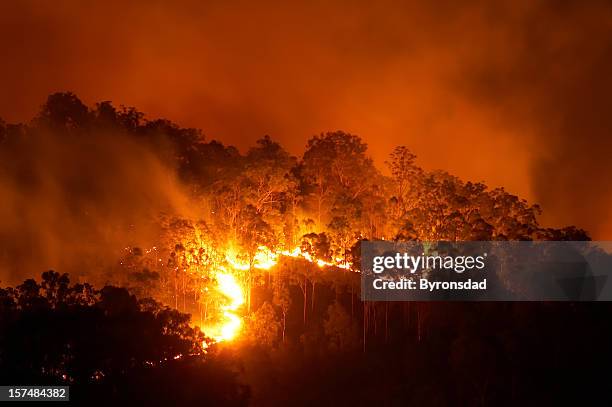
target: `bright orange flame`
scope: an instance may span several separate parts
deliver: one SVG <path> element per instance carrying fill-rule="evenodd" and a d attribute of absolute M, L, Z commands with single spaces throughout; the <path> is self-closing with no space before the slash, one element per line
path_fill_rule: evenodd
<path fill-rule="evenodd" d="M 336 267 L 344 269 L 351 270 L 351 264 L 345 261 L 340 258 L 335 258 L 334 262 L 330 262 L 320 259 L 316 259 L 311 256 L 309 252 L 302 251 L 300 247 L 295 247 L 292 251 L 286 250 L 280 252 L 281 255 L 296 258 L 301 258 L 307 260 L 308 262 L 315 263 L 321 268 L 326 267 Z"/>
<path fill-rule="evenodd" d="M 229 304 L 222 306 L 224 321 L 222 325 L 218 328 L 218 332 L 212 334 L 211 336 L 216 342 L 229 341 L 235 338 L 239 333 L 242 326 L 242 319 L 236 313 L 239 307 L 244 304 L 244 295 L 242 287 L 238 283 L 232 274 L 224 272 L 220 272 L 216 274 L 217 286 L 217 290 L 229 299 Z"/>
<path fill-rule="evenodd" d="M 250 269 L 249 263 L 240 258 L 238 254 L 234 248 L 230 247 L 230 248 L 226 250 L 225 259 L 229 265 L 235 269 L 245 271 Z"/>
<path fill-rule="evenodd" d="M 259 246 L 257 251 L 253 258 L 253 263 L 252 261 L 253 268 L 268 270 L 275 266 L 278 261 L 278 253 L 271 251 L 267 246 Z M 226 251 L 226 261 L 235 269 L 244 271 L 249 270 L 251 266 L 248 261 L 242 260 L 233 248 L 231 248 Z"/>
<path fill-rule="evenodd" d="M 273 251 L 265 246 L 259 246 L 257 252 L 253 258 L 252 267 L 256 269 L 261 269 L 268 270 L 272 268 L 278 263 L 280 256 L 284 256 L 296 258 L 301 258 L 309 262 L 317 264 L 320 268 L 327 267 L 334 267 L 351 270 L 352 265 L 339 257 L 334 258 L 331 262 L 315 258 L 310 253 L 303 251 L 299 246 L 291 250 Z M 251 266 L 248 261 L 241 259 L 234 249 L 231 248 L 226 251 L 226 261 L 235 269 L 244 271 L 249 270 Z"/>
<path fill-rule="evenodd" d="M 254 257 L 254 267 L 260 269 L 268 270 L 275 266 L 278 262 L 278 254 L 273 252 L 265 246 L 259 246 L 257 254 Z"/>
<path fill-rule="evenodd" d="M 321 268 L 330 267 L 335 267 L 352 270 L 352 264 L 338 257 L 328 261 L 316 258 L 299 247 L 289 250 L 273 250 L 265 246 L 259 246 L 251 261 L 247 260 L 247 256 L 241 253 L 231 245 L 224 252 L 225 261 L 229 268 L 217 264 L 215 268 L 216 291 L 222 294 L 226 299 L 226 304 L 221 306 L 222 314 L 218 323 L 202 326 L 203 331 L 216 342 L 229 341 L 236 338 L 242 329 L 243 319 L 237 311 L 245 302 L 244 288 L 238 282 L 233 273 L 237 271 L 247 271 L 253 269 L 269 270 L 276 266 L 282 256 L 303 259 Z M 197 265 L 201 263 L 197 255 L 190 255 L 187 259 L 190 265 Z M 208 291 L 207 286 L 203 291 Z M 202 344 L 205 349 L 207 344 Z M 228 268 L 234 269 L 229 272 Z"/>

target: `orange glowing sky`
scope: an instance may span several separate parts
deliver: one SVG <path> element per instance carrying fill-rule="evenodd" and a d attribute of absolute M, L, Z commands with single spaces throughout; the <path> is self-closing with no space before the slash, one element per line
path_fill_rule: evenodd
<path fill-rule="evenodd" d="M 0 2 L 0 48 L 4 57 L 0 69 L 0 117 L 9 122 L 29 120 L 51 91 L 72 90 L 88 104 L 103 100 L 134 106 L 151 117 L 166 117 L 181 125 L 202 128 L 207 136 L 244 149 L 265 133 L 281 141 L 292 153 L 299 154 L 310 136 L 323 131 L 340 129 L 362 135 L 380 166 L 393 146 L 404 143 L 414 150 L 425 169 L 441 168 L 466 179 L 482 180 L 541 203 L 551 223 L 575 223 L 592 231 L 596 238 L 612 238 L 612 222 L 609 216 L 610 190 L 606 183 L 612 173 L 605 157 L 611 150 L 612 115 L 608 115 L 611 95 L 612 11 L 606 3 L 566 4 L 534 1 L 484 2 L 461 8 L 454 1 L 427 3 L 312 1 L 300 3 L 208 1 L 102 1 Z"/>

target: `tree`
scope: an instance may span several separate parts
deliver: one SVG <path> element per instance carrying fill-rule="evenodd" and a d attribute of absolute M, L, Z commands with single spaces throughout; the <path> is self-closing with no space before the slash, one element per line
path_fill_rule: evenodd
<path fill-rule="evenodd" d="M 377 172 L 371 159 L 366 155 L 367 145 L 357 136 L 339 131 L 315 136 L 308 141 L 307 147 L 302 159 L 300 173 L 304 184 L 305 194 L 313 198 L 318 225 L 322 230 L 325 221 L 329 221 L 328 216 L 331 208 L 338 203 L 339 197 L 343 195 L 350 201 L 357 201 L 372 184 L 372 178 Z"/>
<path fill-rule="evenodd" d="M 59 273 L 52 271 L 47 271 L 42 274 L 42 281 L 41 288 L 44 290 L 46 299 L 51 306 L 55 306 L 60 303 L 64 303 L 69 287 L 69 279 L 67 274 L 60 275 Z"/>
<path fill-rule="evenodd" d="M 341 351 L 351 347 L 355 346 L 357 340 L 355 325 L 352 322 L 350 317 L 339 302 L 336 301 L 328 307 L 327 313 L 327 317 L 324 322 L 324 331 L 329 340 L 329 345 L 332 349 L 336 349 Z"/>
<path fill-rule="evenodd" d="M 323 233 L 311 233 L 303 235 L 302 238 L 300 247 L 302 252 L 307 253 L 313 258 L 320 259 L 326 261 L 331 261 L 331 244 L 328 237 L 327 233 L 321 232 Z"/>
<path fill-rule="evenodd" d="M 39 285 L 35 280 L 27 280 L 15 290 L 0 290 L 0 305 L 3 309 L 0 326 L 0 377 L 4 383 L 19 382 L 29 376 L 33 382 L 85 385 L 92 381 L 103 381 L 109 383 L 129 375 L 142 366 L 159 366 L 166 360 L 173 360 L 190 355 L 202 355 L 203 334 L 198 329 L 189 326 L 189 315 L 162 306 L 151 300 L 142 303 L 123 288 L 108 286 L 102 289 L 99 296 L 87 285 L 71 285 L 67 276 L 51 271 L 43 273 L 43 282 Z"/>
<path fill-rule="evenodd" d="M 41 110 L 36 120 L 38 123 L 56 130 L 69 131 L 75 129 L 82 128 L 87 125 L 91 117 L 89 110 L 80 100 L 76 95 L 70 92 L 59 92 L 50 95 Z"/>
<path fill-rule="evenodd" d="M 274 279 L 273 304 L 279 308 L 282 316 L 282 342 L 285 343 L 286 327 L 286 322 L 287 316 L 291 303 L 291 298 L 289 290 L 282 278 L 278 277 Z"/>
<path fill-rule="evenodd" d="M 247 337 L 249 341 L 255 344 L 270 347 L 274 345 L 278 338 L 279 324 L 274 309 L 270 303 L 264 302 L 260 308 L 256 312 L 251 314 L 250 318 L 249 329 L 247 333 Z"/>
<path fill-rule="evenodd" d="M 397 219 L 409 209 L 411 193 L 410 189 L 414 185 L 416 178 L 422 175 L 423 170 L 415 165 L 416 155 L 411 152 L 407 146 L 399 146 L 394 149 L 390 155 L 389 160 L 385 162 L 392 174 L 392 182 L 394 186 L 394 191 L 393 196 L 395 208 L 394 214 Z"/>

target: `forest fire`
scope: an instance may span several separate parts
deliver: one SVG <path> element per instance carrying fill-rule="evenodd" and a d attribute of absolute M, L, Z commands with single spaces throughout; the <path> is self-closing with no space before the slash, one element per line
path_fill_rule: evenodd
<path fill-rule="evenodd" d="M 512 305 L 442 304 L 430 302 L 361 301 L 361 249 L 364 242 L 490 241 L 589 240 L 587 233 L 575 227 L 551 230 L 538 224 L 540 208 L 499 188 L 463 181 L 447 173 L 427 171 L 416 165 L 414 153 L 400 145 L 390 153 L 389 175 L 381 174 L 367 155 L 367 146 L 359 137 L 341 131 L 312 137 L 302 157 L 294 157 L 266 136 L 244 155 L 219 143 L 202 141 L 199 133 L 160 121 L 143 121 L 136 112 L 114 109 L 109 103 L 88 111 L 71 93 L 51 96 L 40 122 L 16 129 L 0 126 L 0 164 L 10 163 L 8 188 L 20 184 L 39 162 L 74 163 L 73 169 L 54 173 L 50 185 L 28 200 L 10 199 L 6 219 L 20 220 L 1 233 L 7 243 L 0 248 L 0 263 L 8 258 L 16 269 L 35 267 L 27 262 L 33 252 L 40 253 L 39 263 L 68 273 L 44 272 L 40 283 L 31 278 L 16 287 L 0 288 L 0 374 L 8 384 L 22 378 L 69 385 L 98 397 L 105 391 L 141 383 L 143 389 L 160 392 L 151 397 L 155 406 L 167 394 L 168 383 L 176 381 L 173 393 L 185 397 L 189 404 L 245 406 L 235 402 L 253 386 L 254 405 L 289 405 L 299 386 L 314 394 L 296 400 L 299 405 L 357 405 L 364 401 L 354 387 L 372 382 L 366 373 L 386 365 L 399 368 L 393 388 L 404 393 L 404 384 L 418 382 L 427 360 L 439 361 L 446 383 L 468 376 L 460 387 L 479 396 L 457 404 L 484 405 L 485 396 L 506 388 L 507 380 L 525 374 L 514 361 L 523 357 L 526 362 L 548 352 L 573 317 L 575 337 L 568 337 L 568 349 L 592 347 L 592 337 L 601 338 L 597 346 L 603 350 L 611 335 L 598 335 L 605 320 L 593 320 L 594 331 L 585 333 L 586 308 L 558 308 L 558 326 L 551 325 L 552 308 L 516 308 Z M 100 154 L 108 127 L 125 129 L 113 143 L 131 147 L 122 166 L 108 165 L 118 154 L 114 144 Z M 490 275 L 499 292 L 530 293 L 509 272 Z M 146 174 L 159 174 L 149 179 L 166 179 L 172 173 L 172 185 L 134 195 Z M 340 375 L 350 388 L 342 397 L 320 401 Z M 132 173 L 133 157 L 151 149 L 153 163 Z M 51 132 L 56 154 L 42 154 L 36 140 L 46 140 Z M 529 341 L 523 331 L 542 325 L 546 340 Z M 158 134 L 168 134 L 173 154 L 156 146 Z M 53 207 L 56 184 L 67 192 Z M 565 351 L 540 360 L 545 364 L 564 358 Z M 77 105 L 68 111 L 89 112 L 86 116 L 64 116 L 67 107 Z M 435 388 L 430 398 L 437 401 L 438 387 L 421 381 L 422 388 Z M 30 207 L 29 202 L 50 202 L 50 208 Z M 101 169 L 79 176 L 91 162 Z M 494 372 L 504 378 L 486 388 Z M 92 151 L 83 167 L 80 150 Z M 33 219 L 24 235 L 21 219 Z M 107 168 L 119 168 L 100 183 Z M 421 406 L 428 396 L 409 400 Z M 380 387 L 371 387 L 367 394 L 380 394 Z M 57 248 L 57 253 L 45 255 L 45 248 Z M 407 364 L 397 364 L 397 350 Z M 527 382 L 539 384 L 539 375 Z M 303 377 L 314 379 L 304 387 Z M 517 391 L 529 394 L 532 386 Z M 516 393 L 503 396 L 515 401 Z M 99 138 L 90 129 L 101 129 Z"/>
<path fill-rule="evenodd" d="M 0 401 L 69 401 L 76 405 L 253 406 L 397 406 L 612 405 L 607 387 L 612 337 L 612 137 L 612 0 L 463 2 L 271 2 L 66 0 L 53 2 L 0 0 L 0 41 L 4 62 L 0 68 Z"/>
<path fill-rule="evenodd" d="M 206 326 L 202 330 L 216 342 L 226 342 L 235 339 L 239 334 L 243 326 L 243 319 L 238 311 L 245 302 L 245 290 L 238 281 L 237 276 L 232 272 L 228 271 L 226 267 L 220 266 L 215 278 L 216 282 L 215 290 L 229 303 L 219 306 L 223 315 L 213 318 L 220 321 L 212 326 Z M 230 246 L 224 257 L 228 265 L 235 271 L 248 271 L 252 269 L 269 270 L 277 265 L 281 256 L 303 259 L 320 267 L 335 267 L 350 270 L 351 264 L 338 258 L 331 262 L 315 258 L 309 253 L 297 247 L 292 250 L 284 250 L 274 251 L 266 246 L 259 246 L 251 261 L 244 260 L 245 256 Z"/>

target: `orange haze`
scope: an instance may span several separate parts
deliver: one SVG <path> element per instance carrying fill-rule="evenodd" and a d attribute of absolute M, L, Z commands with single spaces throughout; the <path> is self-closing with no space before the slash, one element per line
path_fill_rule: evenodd
<path fill-rule="evenodd" d="M 9 122 L 29 120 L 50 92 L 71 90 L 90 104 L 103 100 L 137 107 L 151 117 L 165 117 L 185 126 L 201 127 L 207 136 L 244 148 L 267 133 L 298 155 L 311 134 L 338 129 L 362 135 L 380 166 L 393 145 L 404 144 L 412 148 L 425 168 L 441 168 L 466 179 L 483 180 L 543 204 L 546 221 L 555 224 L 576 224 L 591 231 L 595 238 L 612 238 L 610 175 L 612 150 L 612 103 L 612 9 L 604 2 L 545 2 L 541 1 L 475 2 L 463 8 L 453 1 L 411 3 L 336 1 L 281 2 L 175 1 L 45 1 L 0 2 L 0 47 L 3 61 L 0 65 L 0 116 Z"/>

